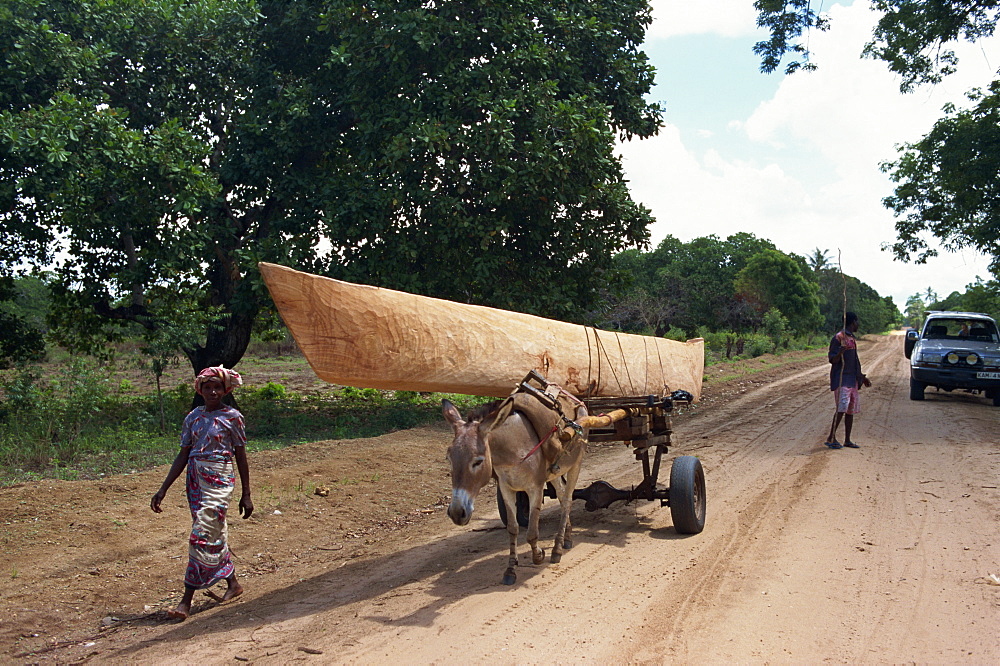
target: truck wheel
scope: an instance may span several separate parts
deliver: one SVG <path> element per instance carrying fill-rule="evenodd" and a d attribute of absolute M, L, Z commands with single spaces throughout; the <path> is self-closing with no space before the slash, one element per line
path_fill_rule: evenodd
<path fill-rule="evenodd" d="M 675 529 L 680 534 L 698 534 L 704 529 L 706 511 L 706 498 L 704 473 L 700 460 L 694 456 L 679 456 L 673 460 L 670 473 L 669 504 Z"/>
<path fill-rule="evenodd" d="M 921 382 L 919 382 L 911 378 L 910 381 L 910 400 L 924 400 L 925 385 Z"/>
<path fill-rule="evenodd" d="M 530 502 L 526 492 L 521 491 L 516 493 L 516 514 L 518 525 L 523 528 L 527 528 L 529 521 Z M 502 522 L 505 528 L 508 524 L 506 505 L 499 487 L 497 489 L 497 503 L 500 516 Z"/>

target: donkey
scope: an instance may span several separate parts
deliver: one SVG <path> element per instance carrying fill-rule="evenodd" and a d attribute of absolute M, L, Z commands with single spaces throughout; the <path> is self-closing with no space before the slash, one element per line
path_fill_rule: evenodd
<path fill-rule="evenodd" d="M 447 513 L 456 525 L 466 525 L 470 521 L 476 496 L 492 477 L 496 479 L 506 507 L 510 548 L 508 566 L 503 578 L 503 584 L 512 585 L 516 581 L 518 521 L 516 515 L 516 492 L 523 491 L 528 495 L 530 508 L 527 541 L 531 548 L 533 564 L 538 565 L 544 561 L 545 551 L 537 546 L 539 515 L 546 483 L 553 483 L 561 509 L 561 517 L 550 559 L 554 563 L 559 562 L 564 551 L 572 546 L 570 516 L 573 494 L 579 475 L 585 447 L 582 441 L 574 441 L 562 451 L 557 461 L 549 458 L 542 452 L 549 450 L 538 443 L 549 434 L 536 432 L 529 419 L 519 411 L 511 411 L 502 423 L 495 423 L 502 400 L 478 408 L 463 419 L 453 404 L 445 398 L 443 402 L 443 415 L 453 428 L 454 439 L 448 450 L 453 488 L 452 499 Z M 577 418 L 586 415 L 586 409 L 582 404 L 577 407 Z"/>

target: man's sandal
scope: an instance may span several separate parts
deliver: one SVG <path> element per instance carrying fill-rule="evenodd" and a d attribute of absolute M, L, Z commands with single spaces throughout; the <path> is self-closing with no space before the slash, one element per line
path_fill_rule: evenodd
<path fill-rule="evenodd" d="M 848 442 L 843 445 L 843 446 L 849 448 L 858 449 L 861 447 L 856 443 L 852 442 Z"/>
<path fill-rule="evenodd" d="M 825 442 L 825 444 L 828 448 L 833 449 L 839 449 L 843 448 L 843 445 L 837 441 L 832 441 L 834 442 Z"/>

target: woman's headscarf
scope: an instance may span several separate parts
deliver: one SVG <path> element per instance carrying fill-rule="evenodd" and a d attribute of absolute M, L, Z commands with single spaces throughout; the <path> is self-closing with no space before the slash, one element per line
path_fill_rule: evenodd
<path fill-rule="evenodd" d="M 243 384 L 240 374 L 234 370 L 226 368 L 220 365 L 206 368 L 199 373 L 195 380 L 194 385 L 195 390 L 200 396 L 202 384 L 207 380 L 213 378 L 217 378 L 221 380 L 224 386 L 225 394 L 229 394 L 236 387 Z"/>

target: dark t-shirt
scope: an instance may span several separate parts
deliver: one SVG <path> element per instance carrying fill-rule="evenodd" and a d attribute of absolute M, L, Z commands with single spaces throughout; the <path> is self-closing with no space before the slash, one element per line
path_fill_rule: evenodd
<path fill-rule="evenodd" d="M 829 349 L 828 358 L 831 362 L 830 383 L 831 390 L 836 390 L 839 386 L 855 387 L 859 386 L 863 377 L 860 361 L 857 352 L 857 340 L 851 332 L 843 330 L 832 338 Z M 842 348 L 845 350 L 842 359 L 837 362 L 832 361 L 840 352 Z"/>

